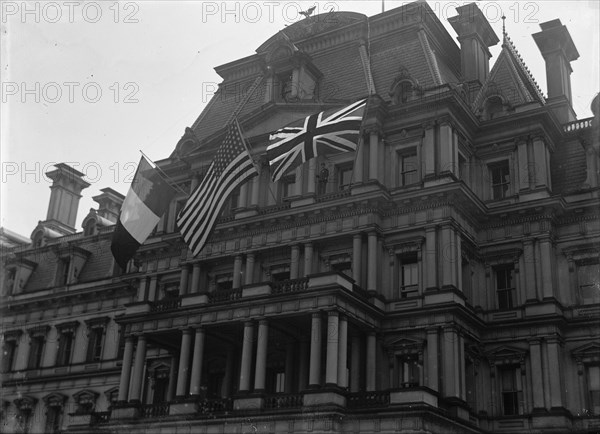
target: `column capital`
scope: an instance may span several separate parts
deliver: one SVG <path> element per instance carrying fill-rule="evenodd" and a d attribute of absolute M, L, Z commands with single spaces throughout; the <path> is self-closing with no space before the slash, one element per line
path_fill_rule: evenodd
<path fill-rule="evenodd" d="M 191 327 L 185 327 L 180 329 L 181 330 L 183 335 L 187 334 L 191 334 L 193 330 Z"/>
<path fill-rule="evenodd" d="M 328 310 L 326 311 L 328 316 L 337 316 L 339 317 L 340 315 L 338 311 L 336 310 Z"/>
<path fill-rule="evenodd" d="M 439 326 L 431 326 L 426 328 L 426 333 L 429 334 L 437 334 L 439 331 Z"/>
<path fill-rule="evenodd" d="M 322 312 L 320 311 L 315 311 L 317 312 L 312 312 L 311 316 L 313 317 L 311 318 L 317 318 L 321 319 L 322 315 Z"/>
<path fill-rule="evenodd" d="M 269 320 L 266 318 L 262 318 L 257 321 L 260 327 L 262 325 L 267 325 L 269 324 Z"/>

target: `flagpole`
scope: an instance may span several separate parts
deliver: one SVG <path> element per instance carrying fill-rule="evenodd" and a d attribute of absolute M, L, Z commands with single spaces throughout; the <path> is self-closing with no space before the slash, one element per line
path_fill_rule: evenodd
<path fill-rule="evenodd" d="M 150 162 L 154 169 L 155 168 L 164 177 L 166 181 L 170 181 L 169 184 L 170 186 L 187 196 L 190 194 L 186 192 L 156 164 L 140 149 L 139 151 L 146 160 Z"/>

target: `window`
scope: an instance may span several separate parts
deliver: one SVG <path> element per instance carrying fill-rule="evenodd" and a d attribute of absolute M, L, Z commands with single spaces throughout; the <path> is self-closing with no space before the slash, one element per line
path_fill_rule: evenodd
<path fill-rule="evenodd" d="M 288 266 L 279 266 L 281 267 L 272 268 L 271 271 L 271 281 L 274 282 L 280 282 L 291 279 L 290 278 L 290 267 Z"/>
<path fill-rule="evenodd" d="M 62 331 L 58 340 L 58 349 L 57 356 L 56 365 L 61 366 L 70 364 L 73 347 L 74 336 L 73 332 L 69 331 L 64 331 L 63 333 Z"/>
<path fill-rule="evenodd" d="M 17 344 L 16 340 L 5 340 L 3 344 L 2 357 L 2 373 L 10 372 L 12 369 L 17 348 Z"/>
<path fill-rule="evenodd" d="M 155 369 L 151 379 L 152 383 L 152 388 L 153 392 L 152 401 L 153 404 L 159 404 L 167 401 L 168 389 L 169 382 L 170 376 L 170 367 L 163 365 Z"/>
<path fill-rule="evenodd" d="M 69 284 L 70 258 L 68 257 L 63 257 L 58 261 L 57 278 L 57 286 L 60 286 Z"/>
<path fill-rule="evenodd" d="M 321 163 L 321 167 L 319 173 L 316 177 L 318 182 L 318 188 L 317 192 L 320 196 L 321 195 L 325 194 L 327 191 L 327 185 L 329 181 L 329 170 L 325 164 L 326 163 Z"/>
<path fill-rule="evenodd" d="M 508 366 L 502 366 L 499 370 L 501 384 L 502 402 L 502 406 L 503 414 L 508 416 L 513 415 L 523 414 L 523 403 L 522 386 L 521 371 L 519 366 L 510 365 Z"/>
<path fill-rule="evenodd" d="M 295 195 L 295 176 L 293 175 L 288 175 L 281 180 L 281 199 L 285 199 Z"/>
<path fill-rule="evenodd" d="M 230 274 L 223 274 L 221 275 L 217 275 L 215 279 L 216 289 L 219 290 L 225 290 L 232 289 L 233 287 L 233 276 Z"/>
<path fill-rule="evenodd" d="M 94 327 L 89 331 L 88 346 L 86 360 L 88 362 L 96 362 L 102 359 L 103 342 L 104 332 L 104 327 Z"/>
<path fill-rule="evenodd" d="M 338 186 L 340 191 L 349 189 L 352 183 L 353 169 L 353 165 L 347 165 L 338 167 Z"/>
<path fill-rule="evenodd" d="M 16 267 L 10 267 L 12 268 L 7 268 L 4 282 L 3 291 L 3 295 L 12 295 L 14 290 L 14 285 L 16 277 L 17 271 Z"/>
<path fill-rule="evenodd" d="M 341 262 L 333 263 L 331 265 L 331 271 L 332 271 L 347 275 L 348 277 L 352 277 L 352 264 L 349 260 L 345 262 Z"/>
<path fill-rule="evenodd" d="M 407 298 L 418 294 L 418 283 L 419 285 L 418 267 L 417 254 L 399 257 L 399 289 L 398 298 Z"/>
<path fill-rule="evenodd" d="M 31 338 L 29 355 L 28 360 L 28 369 L 36 369 L 40 367 L 41 363 L 45 340 L 44 336 L 38 336 L 32 336 Z"/>
<path fill-rule="evenodd" d="M 119 394 L 118 388 L 113 388 L 105 393 L 106 395 L 107 400 L 110 406 L 114 406 L 118 401 L 118 392 Z"/>
<path fill-rule="evenodd" d="M 398 165 L 399 169 L 398 184 L 400 186 L 404 186 L 414 184 L 418 182 L 418 166 L 417 153 L 413 150 L 412 152 L 400 153 L 398 159 L 399 160 Z"/>
<path fill-rule="evenodd" d="M 62 410 L 62 406 L 47 406 L 46 417 L 45 433 L 52 434 L 57 434 L 61 432 Z"/>
<path fill-rule="evenodd" d="M 578 265 L 577 270 L 577 274 L 580 297 L 584 304 L 595 303 L 600 303 L 600 265 L 597 263 L 583 263 Z"/>
<path fill-rule="evenodd" d="M 515 292 L 514 281 L 515 283 L 514 274 L 514 266 L 511 265 L 502 267 L 496 268 L 495 272 L 496 278 L 496 288 L 498 300 L 498 309 L 510 309 L 515 307 Z"/>
<path fill-rule="evenodd" d="M 591 413 L 595 415 L 600 415 L 600 365 L 594 365 L 590 366 L 587 366 L 587 387 L 588 397 L 589 401 L 588 408 Z"/>
<path fill-rule="evenodd" d="M 508 161 L 505 160 L 497 163 L 489 164 L 489 172 L 491 183 L 491 189 L 492 199 L 497 200 L 505 198 L 509 195 L 510 179 L 510 174 Z"/>
<path fill-rule="evenodd" d="M 396 386 L 402 388 L 418 387 L 421 383 L 422 367 L 422 363 L 420 362 L 418 354 L 403 354 L 399 355 L 396 355 L 395 365 L 396 379 Z"/>
<path fill-rule="evenodd" d="M 293 75 L 292 71 L 286 71 L 277 75 L 278 94 L 278 100 L 280 101 L 289 102 L 293 89 Z"/>

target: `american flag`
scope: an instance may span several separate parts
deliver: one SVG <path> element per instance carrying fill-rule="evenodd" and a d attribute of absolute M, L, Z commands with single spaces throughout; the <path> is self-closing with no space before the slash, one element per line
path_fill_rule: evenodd
<path fill-rule="evenodd" d="M 230 124 L 226 135 L 201 183 L 191 195 L 177 218 L 177 224 L 181 234 L 188 245 L 194 256 L 198 256 L 211 232 L 224 204 L 234 189 L 258 173 L 248 152 L 238 124 L 236 120 Z"/>
<path fill-rule="evenodd" d="M 273 181 L 279 180 L 282 176 L 298 166 L 319 155 L 329 155 L 356 150 L 359 133 L 366 105 L 366 100 L 361 100 L 343 108 L 330 111 L 326 111 L 306 117 L 272 133 L 270 137 L 271 143 L 267 148 L 267 157 L 269 161 Z"/>

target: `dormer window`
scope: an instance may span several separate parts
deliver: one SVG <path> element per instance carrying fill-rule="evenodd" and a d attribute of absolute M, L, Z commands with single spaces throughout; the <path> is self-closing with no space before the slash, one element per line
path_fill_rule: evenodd
<path fill-rule="evenodd" d="M 293 73 L 291 70 L 278 74 L 276 77 L 276 83 L 275 81 L 276 91 L 274 94 L 278 96 L 277 100 L 283 102 L 289 102 L 291 99 L 293 91 Z"/>
<path fill-rule="evenodd" d="M 484 120 L 489 120 L 494 119 L 504 114 L 505 110 L 504 104 L 502 100 L 499 96 L 492 96 L 487 99 L 484 105 L 483 112 L 482 116 Z"/>
<path fill-rule="evenodd" d="M 5 278 L 3 284 L 2 295 L 12 295 L 13 293 L 17 272 L 17 267 L 11 267 L 6 270 Z"/>

